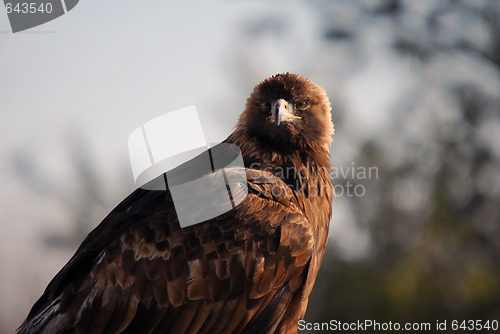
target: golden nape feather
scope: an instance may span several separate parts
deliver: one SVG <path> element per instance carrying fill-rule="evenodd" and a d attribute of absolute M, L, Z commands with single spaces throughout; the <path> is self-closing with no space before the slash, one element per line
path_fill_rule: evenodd
<path fill-rule="evenodd" d="M 224 142 L 238 146 L 243 156 L 248 194 L 242 202 L 230 211 L 198 224 L 181 228 L 168 185 L 166 190 L 136 190 L 115 208 L 85 239 L 73 257 L 52 280 L 19 329 L 19 333 L 296 333 L 298 321 L 304 314 L 326 247 L 333 191 L 330 179 L 329 146 L 333 132 L 329 101 L 324 90 L 314 83 L 298 75 L 286 73 L 273 76 L 257 85 L 249 98 L 235 130 Z M 239 171 L 225 168 L 227 176 Z"/>

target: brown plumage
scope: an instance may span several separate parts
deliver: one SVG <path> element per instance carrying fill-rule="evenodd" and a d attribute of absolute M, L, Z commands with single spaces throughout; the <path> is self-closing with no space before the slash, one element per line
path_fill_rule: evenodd
<path fill-rule="evenodd" d="M 304 315 L 309 297 L 323 257 L 327 240 L 333 190 L 329 176 L 329 146 L 333 129 L 328 98 L 323 89 L 301 76 L 287 73 L 275 75 L 256 86 L 234 131 L 224 142 L 239 146 L 244 159 L 248 196 L 236 208 L 213 219 L 181 229 L 176 214 L 169 191 L 138 189 L 115 208 L 88 236 L 71 259 L 49 284 L 41 298 L 34 305 L 18 333 L 296 333 L 298 320 Z M 225 169 L 227 175 L 241 171 Z"/>

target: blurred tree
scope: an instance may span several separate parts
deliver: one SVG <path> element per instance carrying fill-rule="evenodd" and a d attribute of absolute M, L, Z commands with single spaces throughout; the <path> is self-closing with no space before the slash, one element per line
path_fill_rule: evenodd
<path fill-rule="evenodd" d="M 369 196 L 352 200 L 355 223 L 370 230 L 371 248 L 369 256 L 355 261 L 346 261 L 333 252 L 325 259 L 308 315 L 308 321 L 348 321 L 365 320 L 411 322 L 420 321 L 435 324 L 436 320 L 500 319 L 500 37 L 500 2 L 494 1 L 446 1 L 426 3 L 391 1 L 381 2 L 376 6 L 361 3 L 357 8 L 357 20 L 352 27 L 338 25 L 333 19 L 324 36 L 331 43 L 344 43 L 355 58 L 365 29 L 382 29 L 392 42 L 386 46 L 394 55 L 410 63 L 418 83 L 412 96 L 398 96 L 400 101 L 389 126 L 363 141 L 355 159 L 365 166 L 378 166 L 380 174 L 379 180 L 350 180 L 363 183 Z M 357 129 L 345 129 L 344 133 L 353 132 Z"/>

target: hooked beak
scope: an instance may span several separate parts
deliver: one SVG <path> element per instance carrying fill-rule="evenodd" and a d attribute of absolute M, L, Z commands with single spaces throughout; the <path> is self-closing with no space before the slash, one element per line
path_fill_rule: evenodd
<path fill-rule="evenodd" d="M 276 126 L 279 126 L 281 122 L 285 122 L 290 119 L 293 118 L 300 118 L 302 117 L 295 116 L 293 113 L 293 107 L 286 100 L 282 99 L 279 99 L 274 102 L 272 106 L 272 110 L 273 116 L 275 123 Z"/>

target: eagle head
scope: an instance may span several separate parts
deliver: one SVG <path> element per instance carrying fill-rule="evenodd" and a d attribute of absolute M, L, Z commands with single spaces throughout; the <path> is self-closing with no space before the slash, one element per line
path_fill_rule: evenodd
<path fill-rule="evenodd" d="M 239 121 L 237 128 L 244 129 L 246 138 L 256 139 L 262 145 L 275 151 L 286 151 L 308 148 L 314 143 L 328 150 L 333 132 L 333 125 L 331 119 L 331 106 L 325 90 L 313 82 L 297 74 L 284 73 L 286 74 L 278 74 L 266 79 L 256 86 L 247 101 L 246 108 Z"/>

